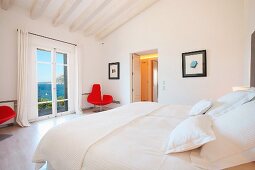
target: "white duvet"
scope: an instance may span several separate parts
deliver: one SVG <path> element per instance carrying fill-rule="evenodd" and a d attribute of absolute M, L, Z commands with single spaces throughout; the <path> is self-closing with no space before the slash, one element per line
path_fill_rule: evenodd
<path fill-rule="evenodd" d="M 186 118 L 190 107 L 164 105 L 148 102 L 146 103 L 134 103 L 108 111 L 86 116 L 60 125 L 52 129 L 43 137 L 38 146 L 34 155 L 33 161 L 39 165 L 43 165 L 46 161 L 51 168 L 57 170 L 78 170 L 82 169 L 87 170 L 180 170 L 194 170 L 199 169 L 193 166 L 190 160 L 190 152 L 186 152 L 182 153 L 165 155 L 165 147 L 169 134 L 179 122 Z"/>

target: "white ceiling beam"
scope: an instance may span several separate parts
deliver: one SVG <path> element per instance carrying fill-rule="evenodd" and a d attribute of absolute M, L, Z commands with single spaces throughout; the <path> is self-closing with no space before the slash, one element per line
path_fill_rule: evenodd
<path fill-rule="evenodd" d="M 104 26 L 101 30 L 96 33 L 96 36 L 98 39 L 102 39 L 106 37 L 111 33 L 123 25 L 136 16 L 148 8 L 156 2 L 160 0 L 146 0 L 144 1 L 140 1 L 139 4 L 134 5 L 131 9 L 128 9 L 121 14 L 110 22 L 110 23 Z"/>
<path fill-rule="evenodd" d="M 109 4 L 112 0 L 95 0 L 91 2 L 90 3 L 88 7 L 87 7 L 79 17 L 75 19 L 75 21 L 71 24 L 70 29 L 71 33 L 72 32 L 76 31 L 83 28 L 89 20 L 95 16 Z"/>
<path fill-rule="evenodd" d="M 112 5 L 110 5 L 106 8 L 96 17 L 89 23 L 83 28 L 85 36 L 93 35 L 94 34 L 106 24 L 112 20 L 114 18 L 120 14 L 128 8 L 128 7 L 133 5 L 138 0 L 113 0 L 112 3 Z M 109 12 L 110 11 L 112 12 Z"/>
<path fill-rule="evenodd" d="M 38 0 L 34 0 L 34 1 L 30 9 L 30 15 L 32 19 L 36 19 L 40 17 L 46 9 L 49 4 L 52 1 L 50 0 L 42 0 L 44 1 Z"/>
<path fill-rule="evenodd" d="M 119 4 L 120 1 L 118 0 L 112 0 L 106 7 L 101 10 L 98 14 L 93 16 L 82 28 L 84 30 L 85 30 L 92 25 L 98 22 L 106 15 L 110 13 L 114 10 L 115 10 L 117 6 L 115 5 Z M 127 1 L 125 0 L 120 0 L 123 1 Z"/>
<path fill-rule="evenodd" d="M 5 10 L 7 10 L 13 5 L 14 1 L 15 0 L 1 0 L 1 8 Z"/>
<path fill-rule="evenodd" d="M 64 23 L 65 21 L 74 11 L 82 1 L 83 0 L 65 0 L 64 2 L 59 9 L 56 16 L 54 17 L 53 21 L 53 25 L 56 26 L 57 26 Z"/>

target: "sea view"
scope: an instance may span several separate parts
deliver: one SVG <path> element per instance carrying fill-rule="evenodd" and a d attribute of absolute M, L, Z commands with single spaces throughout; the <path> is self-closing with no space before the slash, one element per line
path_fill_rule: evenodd
<path fill-rule="evenodd" d="M 52 89 L 51 91 L 52 86 L 50 83 L 46 83 L 42 82 L 44 83 L 38 83 L 38 102 L 52 101 Z M 38 106 L 38 114 L 39 116 L 43 116 L 47 115 L 52 114 L 52 103 L 50 102 L 48 103 L 39 103 Z M 67 99 L 67 95 L 66 91 L 65 86 L 64 84 L 56 84 L 57 88 L 57 100 Z M 57 104 L 57 112 L 63 112 L 68 111 L 68 101 L 58 101 Z M 65 95 L 66 93 L 66 97 Z"/>
<path fill-rule="evenodd" d="M 38 101 L 51 101 L 52 99 L 52 95 L 51 91 L 52 85 L 49 83 L 38 83 Z M 64 99 L 65 95 L 65 85 L 63 84 L 59 84 L 55 85 L 57 86 L 57 98 L 60 99 Z"/>

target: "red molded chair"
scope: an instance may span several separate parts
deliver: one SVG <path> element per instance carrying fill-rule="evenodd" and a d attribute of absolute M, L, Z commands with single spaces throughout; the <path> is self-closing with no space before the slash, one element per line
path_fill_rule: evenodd
<path fill-rule="evenodd" d="M 90 94 L 88 95 L 87 99 L 88 103 L 90 103 L 100 107 L 100 111 L 102 111 L 102 107 L 108 104 L 111 104 L 113 101 L 113 97 L 110 95 L 104 95 L 102 96 L 101 92 L 101 88 L 100 84 L 94 84 L 92 88 L 92 90 Z"/>
<path fill-rule="evenodd" d="M 5 122 L 15 117 L 16 115 L 15 111 L 11 108 L 7 106 L 0 106 L 0 125 Z M 7 138 L 13 136 L 9 134 L 0 134 L 0 141 L 1 141 Z"/>
<path fill-rule="evenodd" d="M 16 115 L 15 111 L 11 108 L 7 106 L 0 106 L 0 124 L 1 124 L 15 117 Z"/>

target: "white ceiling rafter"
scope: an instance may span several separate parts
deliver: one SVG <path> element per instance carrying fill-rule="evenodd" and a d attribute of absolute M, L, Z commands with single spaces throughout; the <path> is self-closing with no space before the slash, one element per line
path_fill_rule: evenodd
<path fill-rule="evenodd" d="M 120 14 L 127 9 L 127 7 L 134 4 L 138 0 L 126 0 L 118 1 L 120 0 L 115 0 L 112 6 L 109 6 L 110 8 L 111 9 L 107 8 L 98 15 L 97 19 L 95 19 L 89 24 L 87 24 L 87 27 L 84 27 L 84 32 L 85 36 L 89 36 L 94 34 L 105 25 L 114 18 Z M 109 11 L 109 10 L 111 10 L 110 14 Z"/>
<path fill-rule="evenodd" d="M 13 5 L 28 11 L 32 19 L 37 19 L 40 17 L 47 19 L 51 22 L 53 26 L 58 26 L 62 25 L 69 28 L 70 32 L 74 32 L 77 31 L 81 32 L 86 36 L 93 36 L 101 39 L 107 36 L 114 31 L 151 6 L 155 2 L 160 0 L 0 0 L 0 8 L 7 10 L 9 8 Z"/>
<path fill-rule="evenodd" d="M 134 17 L 136 16 L 148 8 L 156 2 L 159 0 L 145 0 L 147 1 L 140 0 L 139 3 L 137 3 L 131 7 L 127 10 L 122 13 L 106 25 L 99 30 L 96 34 L 96 36 L 98 39 L 102 39 L 104 38 L 117 29 L 123 25 Z"/>
<path fill-rule="evenodd" d="M 36 19 L 40 17 L 46 9 L 49 4 L 52 1 L 50 0 L 42 0 L 44 1 L 38 0 L 34 0 L 34 1 L 30 9 L 30 16 L 32 19 Z"/>
<path fill-rule="evenodd" d="M 1 0 L 1 8 L 5 10 L 7 10 L 13 5 L 14 1 L 15 0 Z"/>
<path fill-rule="evenodd" d="M 72 32 L 76 31 L 80 29 L 86 25 L 86 23 L 96 15 L 112 1 L 113 0 L 94 0 L 94 1 L 90 3 L 90 4 L 82 13 L 79 17 L 75 19 L 75 20 L 70 27 L 70 31 Z"/>
<path fill-rule="evenodd" d="M 99 12 L 98 11 L 97 15 L 93 16 L 94 17 L 90 19 L 82 28 L 84 31 L 84 32 L 90 27 L 101 20 L 110 13 L 112 12 L 118 8 L 118 4 L 119 6 L 120 2 L 124 2 L 129 0 L 113 0 Z M 111 12 L 109 12 L 110 10 Z"/>
<path fill-rule="evenodd" d="M 57 26 L 64 23 L 65 21 L 74 11 L 82 1 L 83 0 L 65 0 L 59 9 L 56 16 L 54 17 L 53 22 L 52 22 L 54 26 Z"/>

